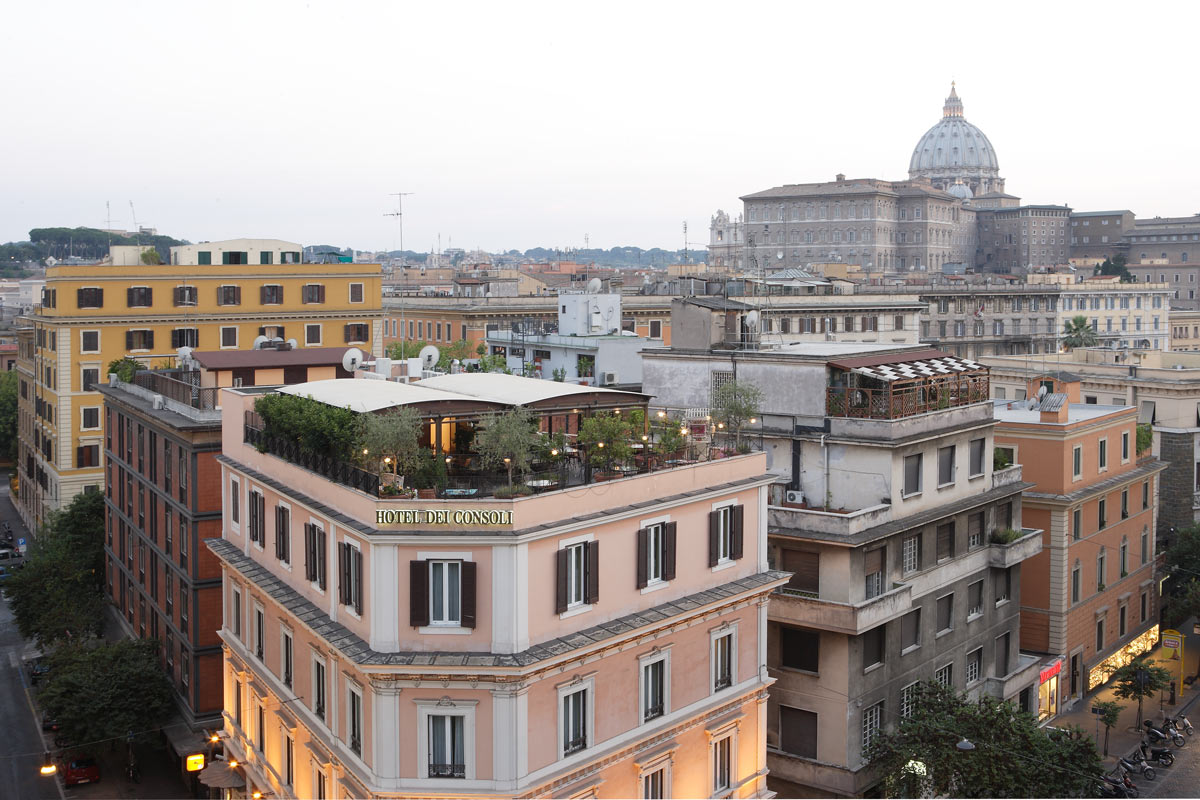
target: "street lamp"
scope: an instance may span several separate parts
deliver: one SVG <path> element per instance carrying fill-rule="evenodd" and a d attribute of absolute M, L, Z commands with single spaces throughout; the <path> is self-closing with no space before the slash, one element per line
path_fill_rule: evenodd
<path fill-rule="evenodd" d="M 52 759 L 49 751 L 46 751 L 44 757 L 44 762 L 40 769 L 40 774 L 46 776 L 54 775 L 58 769 Z"/>

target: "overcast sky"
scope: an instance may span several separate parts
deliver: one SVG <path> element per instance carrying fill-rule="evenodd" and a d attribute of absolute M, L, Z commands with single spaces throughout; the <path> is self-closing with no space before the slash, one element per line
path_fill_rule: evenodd
<path fill-rule="evenodd" d="M 256 236 L 370 249 L 398 245 L 394 192 L 413 192 L 404 202 L 404 245 L 419 252 L 452 246 L 506 249 L 595 246 L 681 247 L 686 219 L 691 242 L 704 244 L 713 211 L 740 209 L 738 196 L 782 184 L 852 177 L 904 178 L 915 142 L 938 120 L 951 80 L 956 80 L 967 119 L 982 128 L 995 147 L 1008 191 L 1030 202 L 1066 203 L 1081 211 L 1128 207 L 1141 217 L 1200 213 L 1194 37 L 1200 17 L 1196 3 L 744 3 L 620 3 L 254 2 L 39 2 L 10 2 L 5 11 L 0 240 L 23 240 L 32 226 L 104 226 L 108 200 L 114 227 L 132 227 L 131 200 L 139 223 L 190 241 Z"/>

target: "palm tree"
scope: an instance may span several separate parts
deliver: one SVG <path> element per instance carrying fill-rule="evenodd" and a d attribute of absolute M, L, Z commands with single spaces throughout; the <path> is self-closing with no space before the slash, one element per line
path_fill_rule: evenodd
<path fill-rule="evenodd" d="M 1069 320 L 1065 326 L 1063 343 L 1067 348 L 1088 347 L 1098 345 L 1099 338 L 1084 315 L 1078 315 Z"/>

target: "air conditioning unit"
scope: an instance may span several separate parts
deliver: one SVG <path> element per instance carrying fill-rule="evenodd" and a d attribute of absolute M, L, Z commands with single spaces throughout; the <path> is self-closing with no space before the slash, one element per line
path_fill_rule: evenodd
<path fill-rule="evenodd" d="M 617 372 L 602 372 L 603 384 L 605 386 L 609 386 L 617 384 L 618 380 Z"/>
<path fill-rule="evenodd" d="M 152 397 L 152 406 L 153 410 L 162 410 L 164 407 L 164 397 L 160 394 L 153 394 Z"/>
<path fill-rule="evenodd" d="M 804 504 L 804 499 L 803 492 L 799 490 L 788 490 L 786 493 L 786 502 L 796 504 Z"/>

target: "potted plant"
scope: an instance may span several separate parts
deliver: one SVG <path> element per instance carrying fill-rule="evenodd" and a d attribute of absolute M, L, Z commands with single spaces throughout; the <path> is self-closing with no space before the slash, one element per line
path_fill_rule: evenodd
<path fill-rule="evenodd" d="M 418 465 L 414 475 L 414 481 L 418 497 L 422 499 L 435 499 L 441 490 L 445 489 L 448 480 L 445 461 L 444 457 L 437 453 L 423 452 L 418 460 Z"/>
<path fill-rule="evenodd" d="M 382 485 L 403 486 L 403 476 L 412 474 L 418 464 L 421 451 L 419 442 L 420 432 L 420 418 L 417 412 L 409 407 L 398 407 L 382 413 L 362 415 L 362 432 L 360 457 L 366 467 L 380 472 Z"/>
<path fill-rule="evenodd" d="M 591 466 L 598 469 L 594 476 L 596 480 L 601 481 L 621 477 L 622 473 L 613 469 L 617 465 L 623 463 L 629 459 L 633 452 L 630 439 L 631 435 L 629 420 L 619 414 L 600 413 L 585 419 L 579 428 L 578 443 L 586 449 L 588 461 Z"/>
<path fill-rule="evenodd" d="M 516 406 L 506 412 L 493 415 L 481 423 L 482 427 L 475 436 L 475 448 L 485 466 L 506 469 L 508 486 L 512 488 L 514 472 L 524 473 L 530 466 L 539 437 L 536 427 L 536 418 L 530 410 L 522 406 Z"/>

